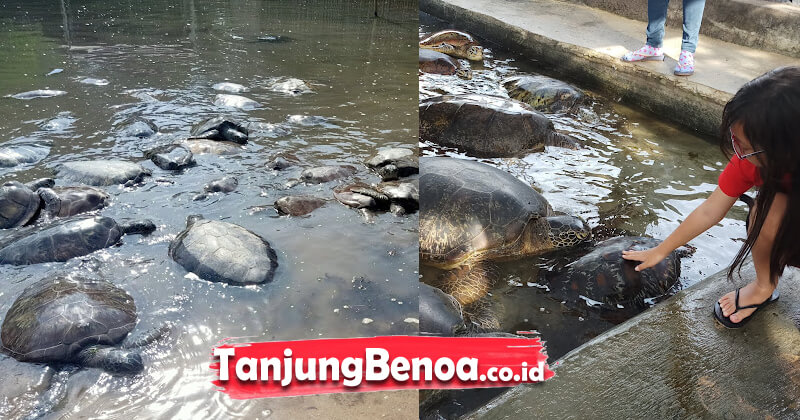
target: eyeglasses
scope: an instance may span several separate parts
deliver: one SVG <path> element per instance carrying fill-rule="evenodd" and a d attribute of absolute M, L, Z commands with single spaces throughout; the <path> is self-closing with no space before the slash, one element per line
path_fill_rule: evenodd
<path fill-rule="evenodd" d="M 732 145 L 733 150 L 736 156 L 741 160 L 743 160 L 754 155 L 765 152 L 763 150 L 755 151 L 751 153 L 742 154 L 740 150 L 741 146 L 735 135 L 733 133 L 732 129 L 730 129 L 730 134 Z"/>

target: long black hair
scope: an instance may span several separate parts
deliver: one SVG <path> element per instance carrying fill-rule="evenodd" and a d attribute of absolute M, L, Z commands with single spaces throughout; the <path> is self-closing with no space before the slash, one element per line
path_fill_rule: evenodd
<path fill-rule="evenodd" d="M 721 149 L 729 158 L 733 153 L 730 137 L 731 126 L 736 123 L 742 124 L 744 133 L 751 144 L 753 150 L 763 150 L 759 172 L 763 181 L 756 198 L 755 209 L 756 214 L 746 240 L 736 256 L 728 272 L 728 279 L 732 278 L 735 271 L 739 270 L 759 235 L 771 205 L 777 193 L 785 193 L 788 197 L 788 204 L 774 241 L 770 256 L 770 281 L 775 284 L 787 265 L 800 265 L 800 190 L 800 67 L 790 66 L 773 70 L 745 84 L 725 106 L 720 131 Z M 791 180 L 788 186 L 785 181 L 787 177 Z"/>

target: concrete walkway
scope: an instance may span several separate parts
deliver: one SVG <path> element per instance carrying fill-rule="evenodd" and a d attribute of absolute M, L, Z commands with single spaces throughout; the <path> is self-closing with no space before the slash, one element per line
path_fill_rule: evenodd
<path fill-rule="evenodd" d="M 540 62 L 565 78 L 592 89 L 597 90 L 705 134 L 716 134 L 723 106 L 742 84 L 773 68 L 788 65 L 800 65 L 800 59 L 757 50 L 701 36 L 696 58 L 697 67 L 695 75 L 687 78 L 671 74 L 680 51 L 681 31 L 668 29 L 665 40 L 665 51 L 668 58 L 663 62 L 625 63 L 618 60 L 626 51 L 640 47 L 645 41 L 645 23 L 577 4 L 548 0 L 511 1 L 507 0 L 420 0 L 420 10 L 452 23 L 454 27 L 468 31 Z"/>
<path fill-rule="evenodd" d="M 564 356 L 555 369 L 556 376 L 542 384 L 516 387 L 468 417 L 474 419 L 530 418 L 543 419 L 630 419 L 635 418 L 800 419 L 800 271 L 787 271 L 779 283 L 781 297 L 778 302 L 761 310 L 751 322 L 740 330 L 728 330 L 716 324 L 711 313 L 714 303 L 720 295 L 734 288 L 723 273 L 718 273 L 679 293 L 667 301 L 616 327 Z M 754 271 L 751 264 L 743 272 L 743 278 L 753 278 Z"/>

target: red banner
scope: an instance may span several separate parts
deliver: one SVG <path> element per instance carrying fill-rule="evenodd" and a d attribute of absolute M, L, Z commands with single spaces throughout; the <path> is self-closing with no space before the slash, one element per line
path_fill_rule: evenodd
<path fill-rule="evenodd" d="M 504 387 L 547 380 L 554 375 L 547 364 L 543 346 L 538 338 L 461 337 L 457 338 L 414 336 L 385 336 L 382 337 L 269 342 L 236 344 L 228 343 L 218 345 L 213 351 L 216 360 L 209 366 L 217 372 L 218 379 L 212 382 L 232 398 L 241 399 L 346 392 L 360 392 L 411 389 Z"/>

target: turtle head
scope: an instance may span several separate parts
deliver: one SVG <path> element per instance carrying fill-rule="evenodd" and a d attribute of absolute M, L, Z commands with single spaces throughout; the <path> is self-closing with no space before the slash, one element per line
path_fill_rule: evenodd
<path fill-rule="evenodd" d="M 106 346 L 91 346 L 81 351 L 78 355 L 78 360 L 83 366 L 100 368 L 110 373 L 117 374 L 135 374 L 143 370 L 144 366 L 140 353 L 136 350 L 126 349 L 122 349 Z"/>
<path fill-rule="evenodd" d="M 470 69 L 460 68 L 456 70 L 456 76 L 462 78 L 462 79 L 471 80 L 472 78 L 472 72 Z"/>
<path fill-rule="evenodd" d="M 466 54 L 466 59 L 473 61 L 479 61 L 483 60 L 483 46 L 473 45 L 468 48 Z"/>
<path fill-rule="evenodd" d="M 570 247 L 590 239 L 591 237 L 591 230 L 586 222 L 582 219 L 575 216 L 564 215 L 562 216 L 554 216 L 545 218 L 550 228 L 549 233 L 549 237 L 555 249 Z"/>

